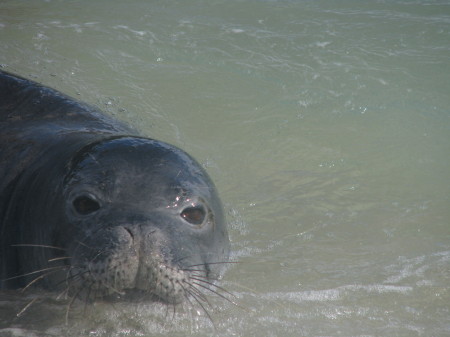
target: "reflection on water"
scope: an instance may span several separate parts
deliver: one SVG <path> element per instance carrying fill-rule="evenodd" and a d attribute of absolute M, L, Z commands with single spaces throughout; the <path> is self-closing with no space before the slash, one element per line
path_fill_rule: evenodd
<path fill-rule="evenodd" d="M 143 335 L 298 336 L 441 336 L 450 334 L 450 210 L 450 178 L 449 49 L 449 3 L 432 1 L 320 1 L 149 2 L 145 1 L 41 2 L 3 1 L 0 5 L 1 64 L 8 70 L 29 76 L 99 107 L 134 125 L 147 135 L 178 145 L 194 155 L 213 176 L 228 212 L 234 257 L 240 264 L 231 265 L 221 284 L 236 294 L 240 307 L 212 296 L 210 311 L 214 324 L 197 307 L 169 308 L 152 304 L 79 305 L 69 326 L 64 325 L 66 301 L 38 301 L 18 319 L 12 313 L 18 312 L 36 295 L 2 294 L 0 298 L 0 335 L 81 335 L 104 336 Z"/>

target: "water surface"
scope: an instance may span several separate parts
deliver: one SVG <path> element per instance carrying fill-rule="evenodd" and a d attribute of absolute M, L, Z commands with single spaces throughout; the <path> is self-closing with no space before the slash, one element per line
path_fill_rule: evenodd
<path fill-rule="evenodd" d="M 231 265 L 220 285 L 234 293 L 239 307 L 211 295 L 210 321 L 200 307 L 188 304 L 175 310 L 154 303 L 120 304 L 113 306 L 103 303 L 74 309 L 68 325 L 64 323 L 67 302 L 51 299 L 37 302 L 18 318 L 13 318 L 36 294 L 2 294 L 0 298 L 0 334 L 96 336 L 212 336 L 450 336 L 450 1 L 323 1 L 115 1 L 6 1 L 0 4 L 0 63 L 5 70 L 19 73 L 95 105 L 138 128 L 147 135 L 179 146 L 195 156 L 207 169 L 219 189 L 228 217 L 235 265 Z"/>

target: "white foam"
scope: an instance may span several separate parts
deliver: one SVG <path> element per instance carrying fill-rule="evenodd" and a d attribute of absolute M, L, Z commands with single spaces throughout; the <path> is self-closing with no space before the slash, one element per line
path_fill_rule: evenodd
<path fill-rule="evenodd" d="M 324 41 L 322 42 L 317 42 L 314 44 L 318 47 L 324 48 L 330 44 L 332 43 L 329 41 Z"/>
<path fill-rule="evenodd" d="M 307 301 L 321 302 L 334 301 L 340 300 L 348 294 L 348 292 L 356 292 L 363 291 L 369 293 L 376 293 L 380 294 L 387 293 L 394 293 L 405 294 L 412 291 L 414 288 L 407 286 L 399 286 L 389 285 L 376 284 L 372 285 L 347 285 L 331 289 L 318 290 L 295 292 L 288 292 L 284 293 L 280 292 L 275 292 L 269 293 L 265 296 L 271 299 L 281 299 L 295 303 L 299 303 Z"/>

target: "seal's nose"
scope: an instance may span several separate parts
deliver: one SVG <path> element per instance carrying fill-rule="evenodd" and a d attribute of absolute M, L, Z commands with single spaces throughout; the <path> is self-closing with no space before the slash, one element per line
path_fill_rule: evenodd
<path fill-rule="evenodd" d="M 141 255 L 142 232 L 142 231 L 139 225 L 131 224 L 122 224 L 124 225 L 120 225 L 116 228 L 119 230 L 121 239 L 124 244 L 126 242 L 127 246 L 132 249 L 136 252 L 137 256 Z"/>
<path fill-rule="evenodd" d="M 134 238 L 135 236 L 132 230 L 126 226 L 124 226 L 123 229 L 127 232 L 128 232 L 129 235 L 132 241 L 134 241 Z"/>
<path fill-rule="evenodd" d="M 126 241 L 129 247 L 133 247 L 137 254 L 142 258 L 157 251 L 164 254 L 165 250 L 164 243 L 168 242 L 167 238 L 160 229 L 156 228 L 153 224 L 146 222 L 144 223 L 139 223 L 123 224 L 118 226 L 117 229 L 120 233 L 120 238 L 122 242 Z"/>

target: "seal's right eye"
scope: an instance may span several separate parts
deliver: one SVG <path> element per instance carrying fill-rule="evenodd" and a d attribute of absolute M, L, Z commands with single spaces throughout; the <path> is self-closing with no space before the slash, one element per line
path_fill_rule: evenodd
<path fill-rule="evenodd" d="M 73 200 L 73 206 L 76 212 L 81 215 L 87 215 L 93 213 L 99 209 L 100 205 L 97 201 L 92 198 L 88 196 L 79 196 Z"/>
<path fill-rule="evenodd" d="M 188 207 L 183 210 L 180 215 L 183 218 L 188 222 L 194 225 L 201 225 L 204 221 L 206 216 L 206 212 L 204 208 L 200 206 L 195 206 L 193 207 Z"/>

